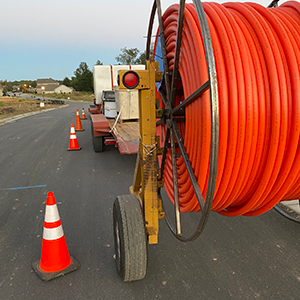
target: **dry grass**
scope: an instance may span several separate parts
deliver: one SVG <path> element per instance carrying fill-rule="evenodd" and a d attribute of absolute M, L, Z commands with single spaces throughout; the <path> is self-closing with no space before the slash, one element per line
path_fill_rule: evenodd
<path fill-rule="evenodd" d="M 58 107 L 59 105 L 48 104 L 46 101 L 45 106 L 46 107 L 42 108 L 40 106 L 40 102 L 35 100 L 24 99 L 20 98 L 0 97 L 0 119 L 2 119 L 10 117 L 27 113 L 31 112 L 40 111 L 51 107 Z"/>

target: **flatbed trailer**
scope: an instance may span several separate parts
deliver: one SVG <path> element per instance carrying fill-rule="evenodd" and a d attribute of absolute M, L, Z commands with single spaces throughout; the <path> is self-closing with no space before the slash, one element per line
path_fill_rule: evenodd
<path fill-rule="evenodd" d="M 118 149 L 121 154 L 135 154 L 138 152 L 139 144 L 139 121 L 128 121 L 120 123 L 115 119 L 109 119 L 105 117 L 102 113 L 90 114 L 91 119 L 92 135 L 93 143 L 95 152 L 100 152 L 104 151 L 104 146 L 115 145 Z"/>

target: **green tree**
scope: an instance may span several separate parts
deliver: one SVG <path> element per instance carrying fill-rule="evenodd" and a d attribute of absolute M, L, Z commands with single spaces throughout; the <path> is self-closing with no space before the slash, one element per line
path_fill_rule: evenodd
<path fill-rule="evenodd" d="M 127 47 L 123 47 L 125 48 L 121 48 L 121 54 L 120 54 L 116 57 L 115 58 L 119 63 L 127 65 L 144 64 L 145 64 L 145 53 L 141 53 L 137 48 L 131 48 L 127 49 Z"/>
<path fill-rule="evenodd" d="M 13 90 L 13 86 L 12 82 L 7 82 L 6 86 L 6 90 L 8 91 L 12 91 Z"/>
<path fill-rule="evenodd" d="M 72 86 L 71 85 L 71 80 L 67 77 L 66 76 L 62 82 L 62 84 L 68 87 Z"/>
<path fill-rule="evenodd" d="M 29 86 L 33 87 L 31 88 L 36 88 L 37 83 L 36 80 L 33 80 L 29 82 Z"/>
<path fill-rule="evenodd" d="M 104 63 L 99 60 L 97 60 L 95 65 L 104 65 L 102 64 Z"/>
<path fill-rule="evenodd" d="M 146 53 L 144 52 L 142 53 L 141 53 L 139 57 L 135 60 L 135 64 L 139 64 L 144 65 L 146 64 Z"/>
<path fill-rule="evenodd" d="M 90 71 L 88 66 L 86 62 L 81 62 L 79 66 L 74 72 L 75 77 L 72 77 L 71 82 L 71 86 L 74 87 L 75 90 L 80 91 L 84 91 L 93 92 L 93 73 Z"/>

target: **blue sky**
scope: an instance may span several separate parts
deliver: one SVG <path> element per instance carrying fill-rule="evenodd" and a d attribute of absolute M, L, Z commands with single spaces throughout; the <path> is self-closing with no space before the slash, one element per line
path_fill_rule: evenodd
<path fill-rule="evenodd" d="M 87 0 L 83 1 L 75 0 L 10 0 L 1 3 L 0 32 L 0 80 L 35 80 L 39 78 L 48 78 L 61 79 L 72 76 L 80 62 L 86 62 L 91 69 L 98 59 L 107 65 L 116 63 L 115 57 L 120 53 L 120 49 L 124 47 L 132 48 L 136 47 L 144 52 L 149 18 L 153 2 L 149 0 Z M 163 11 L 172 4 L 180 2 L 175 0 L 161 0 Z M 267 6 L 271 0 L 253 1 Z M 214 1 L 221 3 L 225 1 Z"/>

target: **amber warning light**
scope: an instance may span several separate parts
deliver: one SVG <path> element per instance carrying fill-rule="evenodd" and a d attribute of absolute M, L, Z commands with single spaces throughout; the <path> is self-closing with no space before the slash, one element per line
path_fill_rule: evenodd
<path fill-rule="evenodd" d="M 122 81 L 124 86 L 129 89 L 133 89 L 137 87 L 139 83 L 139 76 L 136 72 L 132 71 L 127 71 L 123 76 Z"/>

